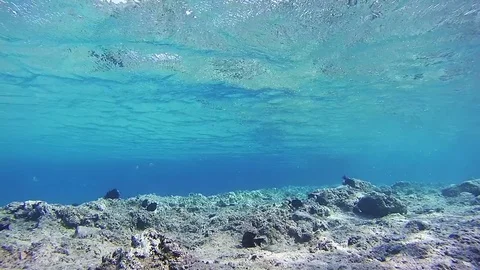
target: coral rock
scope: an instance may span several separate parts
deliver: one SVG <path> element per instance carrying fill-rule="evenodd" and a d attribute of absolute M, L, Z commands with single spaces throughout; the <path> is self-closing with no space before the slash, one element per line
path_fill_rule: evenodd
<path fill-rule="evenodd" d="M 113 189 L 109 191 L 105 194 L 104 199 L 119 199 L 120 197 L 120 193 L 118 189 Z"/>
<path fill-rule="evenodd" d="M 443 196 L 450 197 L 454 197 L 458 196 L 463 192 L 471 193 L 475 196 L 476 196 L 480 195 L 480 179 L 476 179 L 476 180 L 467 181 L 457 185 L 451 186 L 446 188 L 441 191 Z"/>
<path fill-rule="evenodd" d="M 368 195 L 361 198 L 357 203 L 354 209 L 355 213 L 367 216 L 376 218 L 385 216 L 391 214 L 396 213 L 405 214 L 407 211 L 407 207 L 403 202 L 392 196 L 379 193 L 372 193 Z"/>

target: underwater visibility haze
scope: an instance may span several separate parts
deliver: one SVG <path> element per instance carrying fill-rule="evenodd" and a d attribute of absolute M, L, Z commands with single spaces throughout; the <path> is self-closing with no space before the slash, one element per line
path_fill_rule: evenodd
<path fill-rule="evenodd" d="M 16 1 L 0 0 L 0 205 L 31 199 L 63 203 L 79 203 L 96 199 L 112 188 L 118 188 L 124 198 L 153 192 L 162 195 L 213 194 L 231 191 L 292 186 L 318 186 L 336 184 L 344 174 L 368 180 L 376 184 L 391 184 L 399 180 L 426 183 L 456 183 L 480 176 L 480 3 L 475 0 L 432 1 L 428 0 L 325 0 L 160 1 L 40 0 Z"/>
<path fill-rule="evenodd" d="M 0 269 L 62 270 L 67 269 L 109 270 L 174 269 L 219 270 L 249 269 L 256 270 L 409 269 L 456 270 L 480 269 L 480 2 L 475 0 L 0 0 Z"/>

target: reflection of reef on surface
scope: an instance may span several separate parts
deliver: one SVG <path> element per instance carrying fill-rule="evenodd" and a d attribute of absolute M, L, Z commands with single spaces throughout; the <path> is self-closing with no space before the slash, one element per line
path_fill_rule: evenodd
<path fill-rule="evenodd" d="M 125 53 L 120 51 L 116 52 L 115 52 L 103 49 L 105 50 L 99 51 L 89 51 L 89 56 L 93 57 L 96 59 L 95 61 L 97 65 L 96 69 L 104 71 L 109 70 L 110 70 L 114 68 L 122 68 L 124 67 L 124 63 L 122 59 L 122 57 Z"/>
<path fill-rule="evenodd" d="M 305 188 L 291 188 L 231 193 L 207 197 L 198 194 L 187 197 L 160 197 L 153 195 L 144 195 L 128 199 L 101 199 L 76 206 L 56 205 L 38 201 L 14 202 L 0 209 L 0 268 L 6 269 L 162 269 L 397 269 L 474 269 L 480 266 L 480 239 L 477 232 L 479 200 L 475 191 L 478 179 L 442 189 L 435 187 L 405 182 L 400 182 L 388 187 L 378 187 L 359 179 L 344 177 L 343 186 L 312 191 Z"/>

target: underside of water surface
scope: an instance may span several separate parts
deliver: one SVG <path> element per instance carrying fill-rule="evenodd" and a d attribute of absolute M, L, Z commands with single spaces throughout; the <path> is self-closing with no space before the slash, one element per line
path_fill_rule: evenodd
<path fill-rule="evenodd" d="M 480 175 L 480 88 L 480 4 L 476 0 L 454 1 L 329 0 L 157 1 L 40 0 L 18 1 L 0 0 L 0 180 L 2 185 L 0 203 L 31 198 L 68 202 L 92 199 L 114 186 L 131 197 L 138 193 L 185 194 L 192 192 L 215 193 L 236 189 L 249 189 L 296 185 L 322 185 L 336 182 L 345 173 L 377 183 L 389 183 L 400 180 L 427 182 L 458 182 Z"/>

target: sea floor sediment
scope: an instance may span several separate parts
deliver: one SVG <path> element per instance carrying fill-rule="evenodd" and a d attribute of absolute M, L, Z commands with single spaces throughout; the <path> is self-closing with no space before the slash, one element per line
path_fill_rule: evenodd
<path fill-rule="evenodd" d="M 480 180 L 471 180 L 449 187 L 407 182 L 399 182 L 389 186 L 376 186 L 366 181 L 345 177 L 338 187 L 314 189 L 307 187 L 293 187 L 252 191 L 241 191 L 212 196 L 194 194 L 184 197 L 162 197 L 154 195 L 145 195 L 124 199 L 102 199 L 77 205 L 61 205 L 38 201 L 14 202 L 0 208 L 0 269 L 243 269 L 480 269 Z"/>

